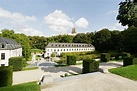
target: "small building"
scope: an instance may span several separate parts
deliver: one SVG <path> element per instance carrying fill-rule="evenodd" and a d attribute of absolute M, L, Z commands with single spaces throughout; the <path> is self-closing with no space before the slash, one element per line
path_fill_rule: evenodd
<path fill-rule="evenodd" d="M 95 51 L 95 47 L 91 44 L 81 43 L 49 43 L 45 48 L 45 52 L 44 57 L 50 57 L 52 53 L 53 55 L 53 52 L 56 56 L 60 56 L 61 53 L 70 52 L 84 52 L 91 51 Z"/>
<path fill-rule="evenodd" d="M 20 44 L 15 41 L 15 40 L 2 37 L 0 37 L 0 66 L 4 65 L 2 66 L 8 66 L 8 62 L 9 58 L 13 57 L 22 56 L 22 48 Z"/>

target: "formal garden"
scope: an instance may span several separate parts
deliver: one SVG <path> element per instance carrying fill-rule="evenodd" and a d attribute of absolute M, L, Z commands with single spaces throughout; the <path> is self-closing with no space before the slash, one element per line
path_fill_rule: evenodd
<path fill-rule="evenodd" d="M 60 60 L 53 60 L 58 64 L 54 66 L 57 67 L 61 67 L 75 65 L 82 65 L 82 73 L 79 74 L 83 74 L 101 71 L 100 70 L 99 66 L 101 62 L 102 63 L 110 62 L 112 61 L 123 62 L 123 66 L 118 68 L 109 69 L 109 72 L 137 81 L 137 18 L 136 14 L 137 10 L 135 5 L 137 1 L 135 0 L 126 0 L 122 2 L 120 2 L 119 7 L 118 14 L 116 18 L 123 26 L 128 26 L 128 28 L 123 31 L 117 30 L 110 30 L 105 28 L 98 31 L 91 32 L 87 33 L 79 33 L 75 36 L 67 35 L 60 35 L 48 37 L 40 36 L 28 36 L 24 34 L 15 33 L 14 30 L 3 29 L 1 32 L 0 36 L 8 38 L 14 39 L 20 44 L 21 44 L 23 50 L 22 55 L 24 56 L 20 57 L 13 57 L 9 59 L 9 66 L 3 67 L 5 66 L 0 66 L 0 91 L 40 91 L 40 86 L 35 82 L 30 82 L 16 85 L 12 85 L 13 79 L 13 72 L 17 71 L 28 70 L 38 69 L 38 67 L 30 68 L 25 68 L 28 64 L 26 62 L 31 61 L 32 57 L 31 52 L 35 53 L 39 52 L 43 53 L 46 45 L 51 42 L 58 43 L 82 43 L 93 44 L 96 50 L 95 52 L 83 52 L 75 53 L 77 52 L 69 53 L 63 53 L 59 56 Z M 39 56 L 36 56 L 36 59 L 39 59 Z M 52 57 L 56 56 L 53 53 Z"/>

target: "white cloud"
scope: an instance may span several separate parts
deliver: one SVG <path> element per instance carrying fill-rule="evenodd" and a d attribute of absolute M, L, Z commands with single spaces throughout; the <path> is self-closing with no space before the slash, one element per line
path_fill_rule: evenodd
<path fill-rule="evenodd" d="M 122 26 L 121 23 L 115 23 L 114 25 L 110 26 L 110 29 L 113 30 L 118 30 L 122 31 L 128 27 L 126 26 Z"/>
<path fill-rule="evenodd" d="M 78 27 L 83 28 L 87 28 L 88 24 L 89 24 L 87 20 L 83 17 L 79 19 L 75 22 L 75 26 Z"/>
<path fill-rule="evenodd" d="M 25 33 L 26 35 L 37 36 L 44 36 L 42 32 L 39 31 L 28 26 L 26 26 L 20 30 L 21 34 L 22 32 Z"/>
<path fill-rule="evenodd" d="M 109 14 L 118 14 L 118 11 L 116 10 L 112 10 L 107 13 Z"/>
<path fill-rule="evenodd" d="M 19 33 L 23 33 L 27 35 L 32 35 L 32 36 L 36 35 L 43 36 L 42 32 L 39 31 L 29 26 L 29 22 L 36 21 L 36 17 L 32 16 L 27 16 L 20 13 L 14 12 L 14 13 L 7 10 L 5 10 L 1 8 L 0 9 L 0 21 L 2 21 L 1 24 L 2 27 L 9 28 L 9 29 L 12 28 L 15 32 Z"/>
<path fill-rule="evenodd" d="M 3 18 L 11 20 L 9 21 L 20 23 L 20 22 L 33 21 L 37 19 L 33 16 L 26 16 L 20 13 L 15 12 L 13 13 L 9 11 L 5 10 L 1 8 L 0 9 L 0 18 Z"/>
<path fill-rule="evenodd" d="M 54 12 L 49 14 L 50 15 L 45 16 L 44 21 L 44 23 L 48 25 L 50 29 L 51 29 L 58 32 L 66 33 L 68 30 L 68 29 L 73 27 L 74 26 L 72 22 L 71 21 L 71 20 L 68 15 L 67 15 L 60 10 L 55 10 Z"/>

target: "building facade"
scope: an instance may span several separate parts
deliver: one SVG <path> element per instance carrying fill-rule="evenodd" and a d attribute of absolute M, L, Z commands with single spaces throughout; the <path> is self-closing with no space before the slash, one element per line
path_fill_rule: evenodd
<path fill-rule="evenodd" d="M 6 38 L 0 37 L 0 66 L 4 65 L 2 66 L 8 66 L 8 62 L 9 58 L 14 57 L 22 56 L 22 48 L 20 44 L 15 41 L 16 40 Z"/>
<path fill-rule="evenodd" d="M 61 53 L 70 52 L 82 52 L 91 51 L 95 51 L 95 47 L 91 44 L 81 43 L 49 43 L 45 48 L 45 52 L 44 57 L 52 57 L 50 56 L 54 53 L 56 56 L 60 56 Z"/>

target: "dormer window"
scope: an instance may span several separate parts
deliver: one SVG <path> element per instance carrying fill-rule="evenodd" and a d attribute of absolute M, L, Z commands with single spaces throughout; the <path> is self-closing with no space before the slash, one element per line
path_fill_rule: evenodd
<path fill-rule="evenodd" d="M 1 44 L 0 47 L 3 48 L 4 48 L 4 44 Z"/>

